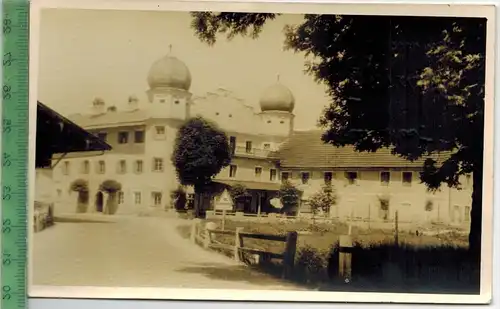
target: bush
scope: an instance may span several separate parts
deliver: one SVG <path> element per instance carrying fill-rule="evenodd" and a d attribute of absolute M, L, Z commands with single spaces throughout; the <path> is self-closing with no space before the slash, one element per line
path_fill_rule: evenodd
<path fill-rule="evenodd" d="M 184 189 L 180 186 L 178 188 L 172 191 L 171 191 L 170 195 L 172 207 L 178 211 L 182 211 L 186 210 L 187 202 L 187 195 Z"/>
<path fill-rule="evenodd" d="M 117 211 L 118 207 L 118 203 L 116 195 L 117 192 L 121 191 L 122 187 L 120 183 L 114 180 L 106 180 L 100 185 L 99 189 L 104 192 L 108 193 L 108 198 L 106 202 L 105 213 L 110 214 L 115 214 Z"/>
<path fill-rule="evenodd" d="M 328 184 L 323 186 L 321 190 L 317 192 L 309 198 L 309 204 L 313 213 L 316 214 L 321 211 L 325 214 L 329 214 L 331 206 L 336 205 L 337 201 L 337 196 L 333 186 L 330 184 Z"/>
<path fill-rule="evenodd" d="M 70 190 L 78 193 L 77 202 L 77 213 L 84 213 L 88 211 L 89 193 L 88 183 L 86 180 L 82 179 L 77 179 L 70 184 Z"/>
<path fill-rule="evenodd" d="M 290 215 L 295 215 L 297 211 L 300 201 L 301 191 L 297 188 L 290 182 L 286 180 L 281 186 L 279 192 L 279 196 L 281 203 L 283 207 L 281 212 Z"/>

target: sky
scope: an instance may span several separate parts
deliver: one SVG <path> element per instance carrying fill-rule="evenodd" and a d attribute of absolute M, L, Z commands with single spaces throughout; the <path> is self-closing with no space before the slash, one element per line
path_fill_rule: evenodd
<path fill-rule="evenodd" d="M 264 90 L 276 82 L 277 78 L 293 92 L 296 100 L 295 111 L 295 129 L 302 130 L 314 128 L 324 107 L 329 101 L 325 93 L 325 86 L 316 83 L 311 76 L 304 73 L 305 55 L 283 50 L 283 27 L 287 24 L 296 24 L 302 22 L 302 15 L 284 15 L 268 23 L 258 39 L 237 37 L 228 42 L 222 35 L 212 48 L 199 40 L 190 27 L 191 17 L 185 12 L 131 11 L 65 9 L 45 9 L 41 16 L 40 33 L 38 99 L 42 102 L 64 115 L 87 111 L 95 97 L 103 98 L 107 103 L 119 107 L 125 105 L 130 95 L 135 95 L 142 101 L 146 101 L 147 74 L 153 62 L 169 53 L 172 44 L 172 54 L 187 64 L 192 76 L 192 84 L 190 90 L 193 94 L 201 96 L 220 87 L 228 89 L 259 111 L 259 97 Z"/>

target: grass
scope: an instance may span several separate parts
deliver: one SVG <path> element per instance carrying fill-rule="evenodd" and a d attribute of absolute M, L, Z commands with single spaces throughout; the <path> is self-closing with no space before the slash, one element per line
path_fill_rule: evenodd
<path fill-rule="evenodd" d="M 467 249 L 467 236 L 452 233 L 438 236 L 418 236 L 413 233 L 399 233 L 399 246 L 394 245 L 394 231 L 352 228 L 354 246 L 352 256 L 352 276 L 348 284 L 338 276 L 339 255 L 338 250 L 338 236 L 347 233 L 348 227 L 344 224 L 328 224 L 320 223 L 312 224 L 306 221 L 260 222 L 242 222 L 226 220 L 225 229 L 234 231 L 236 227 L 243 227 L 245 232 L 283 235 L 290 231 L 299 231 L 299 235 L 295 260 L 294 272 L 291 280 L 314 289 L 322 290 L 380 292 L 479 294 L 479 267 Z M 244 239 L 244 246 L 282 254 L 285 243 L 264 240 Z M 268 263 L 257 265 L 262 270 L 276 276 L 281 276 L 281 261 L 273 260 Z M 216 241 L 226 244 L 234 245 L 234 236 L 217 235 Z M 190 226 L 179 228 L 179 234 L 189 238 Z M 230 257 L 233 252 L 220 250 Z"/>

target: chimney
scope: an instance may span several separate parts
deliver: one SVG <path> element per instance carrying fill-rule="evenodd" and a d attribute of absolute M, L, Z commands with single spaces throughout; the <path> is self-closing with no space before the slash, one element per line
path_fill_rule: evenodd
<path fill-rule="evenodd" d="M 92 107 L 94 114 L 101 114 L 105 113 L 105 103 L 103 99 L 98 97 L 96 98 L 95 98 L 92 104 Z"/>
<path fill-rule="evenodd" d="M 129 110 L 133 111 L 138 109 L 139 102 L 138 98 L 134 95 L 130 95 L 128 98 L 128 106 Z"/>

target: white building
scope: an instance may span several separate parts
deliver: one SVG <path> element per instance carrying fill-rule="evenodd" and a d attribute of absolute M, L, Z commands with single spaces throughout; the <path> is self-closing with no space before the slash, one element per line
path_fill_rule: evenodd
<path fill-rule="evenodd" d="M 284 177 L 298 183 L 307 195 L 318 190 L 325 179 L 332 179 L 340 198 L 339 205 L 331 211 L 332 216 L 378 217 L 389 218 L 393 209 L 400 209 L 401 218 L 442 221 L 465 222 L 469 219 L 471 185 L 468 177 L 463 190 L 447 189 L 435 194 L 427 193 L 424 185 L 419 183 L 417 172 L 422 168 L 422 162 L 411 163 L 391 155 L 389 151 L 380 151 L 374 154 L 354 152 L 350 147 L 338 148 L 320 143 L 319 131 L 294 132 L 294 112 L 295 100 L 292 92 L 278 81 L 262 92 L 259 111 L 254 109 L 228 91 L 221 89 L 198 97 L 189 92 L 192 77 L 186 65 L 176 57 L 168 55 L 152 63 L 148 77 L 147 102 L 141 102 L 131 95 L 126 109 L 118 109 L 99 99 L 94 100 L 90 113 L 70 115 L 70 120 L 98 136 L 112 146 L 112 151 L 99 155 L 71 154 L 66 156 L 53 174 L 59 211 L 70 212 L 75 209 L 76 195 L 67 189 L 75 179 L 86 179 L 89 183 L 91 211 L 102 211 L 102 196 L 98 187 L 104 180 L 113 179 L 122 184 L 122 191 L 119 195 L 119 213 L 136 213 L 150 209 L 164 209 L 170 205 L 169 196 L 171 191 L 178 187 L 175 170 L 170 160 L 178 127 L 190 117 L 199 115 L 215 122 L 228 134 L 234 154 L 233 162 L 215 177 L 216 182 L 228 185 L 242 183 L 251 189 L 253 199 L 246 212 L 266 212 L 269 199 L 275 195 Z M 390 211 L 381 212 L 377 200 L 380 195 L 390 195 Z"/>

